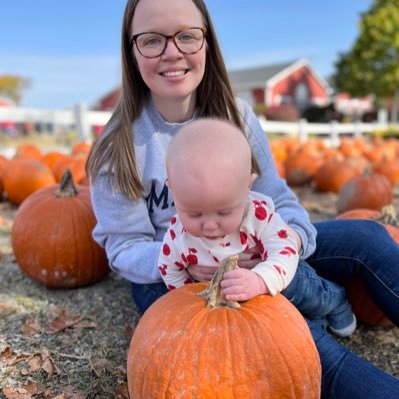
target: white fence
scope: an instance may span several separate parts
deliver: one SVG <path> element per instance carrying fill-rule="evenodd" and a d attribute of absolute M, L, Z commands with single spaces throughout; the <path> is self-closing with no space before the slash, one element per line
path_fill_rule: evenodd
<path fill-rule="evenodd" d="M 262 117 L 258 117 L 262 128 L 268 133 L 277 133 L 294 137 L 297 137 L 300 141 L 305 142 L 309 136 L 320 136 L 325 138 L 326 142 L 329 146 L 335 147 L 339 145 L 341 135 L 347 135 L 355 137 L 358 137 L 376 130 L 384 130 L 389 127 L 399 129 L 399 125 L 389 125 L 386 123 L 363 123 L 359 122 L 353 123 L 339 123 L 335 121 L 328 123 L 309 123 L 303 119 L 297 122 L 287 122 L 269 121 Z"/>
<path fill-rule="evenodd" d="M 13 107 L 8 108 L 0 107 L 0 124 L 5 122 L 26 123 L 42 124 L 50 127 L 51 132 L 56 132 L 61 128 L 69 127 L 77 129 L 79 136 L 83 141 L 92 138 L 92 127 L 97 125 L 104 126 L 111 116 L 111 112 L 93 111 L 83 104 L 79 104 L 74 109 L 64 110 L 49 110 Z M 335 122 L 329 123 L 308 123 L 305 119 L 298 122 L 286 122 L 268 121 L 264 118 L 260 116 L 259 120 L 263 129 L 268 133 L 275 133 L 297 137 L 302 141 L 306 141 L 309 135 L 316 136 L 321 136 L 327 141 L 330 146 L 338 146 L 340 139 L 340 135 L 349 135 L 358 137 L 378 129 L 385 129 L 389 126 L 385 123 L 360 123 L 344 124 Z M 394 126 L 399 130 L 399 125 Z"/>
<path fill-rule="evenodd" d="M 92 126 L 101 126 L 105 125 L 111 116 L 112 112 L 95 111 L 91 110 L 84 104 L 78 104 L 73 109 L 61 110 L 50 110 L 14 107 L 5 108 L 0 106 L 0 124 L 6 122 L 13 122 L 18 124 L 29 123 L 45 126 L 52 132 L 56 132 L 60 129 L 65 128 L 72 128 L 77 129 L 80 139 L 84 140 L 91 139 Z"/>

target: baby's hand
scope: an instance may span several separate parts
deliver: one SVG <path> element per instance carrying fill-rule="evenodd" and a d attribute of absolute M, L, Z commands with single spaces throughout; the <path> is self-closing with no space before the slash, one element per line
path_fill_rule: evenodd
<path fill-rule="evenodd" d="M 231 301 L 243 301 L 248 300 L 258 295 L 267 294 L 268 290 L 264 281 L 257 273 L 247 269 L 238 268 L 236 269 L 225 273 L 221 285 L 223 294 L 226 300 Z"/>

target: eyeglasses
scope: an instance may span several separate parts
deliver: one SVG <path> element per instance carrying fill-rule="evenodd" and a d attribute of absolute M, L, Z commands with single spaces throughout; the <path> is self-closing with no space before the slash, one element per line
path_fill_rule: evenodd
<path fill-rule="evenodd" d="M 192 27 L 179 31 L 172 35 L 166 35 L 154 32 L 145 32 L 137 34 L 132 37 L 131 42 L 136 44 L 137 49 L 141 55 L 147 58 L 155 58 L 161 56 L 164 52 L 166 48 L 168 40 L 171 39 L 179 51 L 185 54 L 193 54 L 199 51 L 203 46 L 206 33 L 206 28 L 202 27 Z"/>

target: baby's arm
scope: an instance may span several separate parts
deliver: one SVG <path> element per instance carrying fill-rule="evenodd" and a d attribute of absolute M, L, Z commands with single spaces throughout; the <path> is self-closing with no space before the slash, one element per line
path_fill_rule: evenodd
<path fill-rule="evenodd" d="M 286 288 L 291 281 L 296 271 L 299 258 L 298 254 L 300 243 L 297 236 L 274 210 L 272 203 L 270 203 L 271 207 L 267 209 L 267 218 L 261 222 L 257 222 L 256 233 L 251 236 L 256 243 L 261 256 L 256 266 L 251 269 L 241 268 L 225 273 L 223 281 L 221 283 L 226 300 L 235 301 L 241 301 L 250 299 L 261 294 L 269 294 L 274 295 Z"/>
<path fill-rule="evenodd" d="M 257 264 L 251 271 L 257 273 L 263 280 L 266 285 L 269 294 L 274 295 L 286 288 L 292 280 L 295 274 L 298 265 L 299 257 L 299 243 L 296 236 L 283 220 L 278 213 L 273 212 L 267 223 L 258 238 L 262 261 Z"/>
<path fill-rule="evenodd" d="M 187 270 L 188 263 L 183 260 L 180 254 L 179 248 L 175 239 L 171 239 L 171 230 L 169 229 L 166 233 L 162 244 L 158 264 L 159 270 L 166 286 L 170 290 L 180 287 L 186 284 L 194 282 Z"/>

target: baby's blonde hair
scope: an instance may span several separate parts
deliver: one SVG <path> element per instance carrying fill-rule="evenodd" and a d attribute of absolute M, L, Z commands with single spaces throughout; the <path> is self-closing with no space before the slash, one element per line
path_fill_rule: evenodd
<path fill-rule="evenodd" d="M 181 129 L 169 145 L 166 156 L 166 162 L 169 181 L 173 180 L 178 174 L 183 172 L 192 174 L 197 177 L 201 176 L 203 171 L 211 169 L 224 171 L 229 174 L 248 176 L 251 174 L 251 149 L 245 135 L 237 126 L 225 120 L 210 118 L 202 118 L 188 124 Z M 209 176 L 209 172 L 205 175 Z"/>

